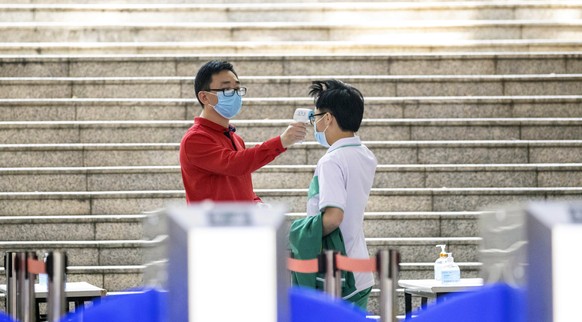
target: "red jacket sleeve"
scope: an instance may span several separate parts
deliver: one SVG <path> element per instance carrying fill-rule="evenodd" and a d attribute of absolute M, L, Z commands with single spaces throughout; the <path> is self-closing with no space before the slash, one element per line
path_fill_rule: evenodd
<path fill-rule="evenodd" d="M 263 143 L 251 148 L 247 148 L 239 151 L 235 151 L 223 146 L 212 138 L 202 134 L 190 136 L 185 143 L 185 154 L 189 163 L 199 168 L 209 172 L 230 176 L 239 176 L 252 173 L 273 160 L 286 150 L 282 145 L 281 140 L 278 136 L 268 140 Z"/>

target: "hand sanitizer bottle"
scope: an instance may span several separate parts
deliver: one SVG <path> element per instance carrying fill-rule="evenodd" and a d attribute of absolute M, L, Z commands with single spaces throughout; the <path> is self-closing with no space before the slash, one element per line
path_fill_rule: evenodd
<path fill-rule="evenodd" d="M 448 253 L 447 261 L 443 264 L 441 274 L 441 279 L 442 283 L 452 283 L 459 282 L 460 280 L 460 270 L 457 264 L 455 264 L 454 259 L 452 256 L 452 253 Z"/>
<path fill-rule="evenodd" d="M 441 280 L 441 270 L 443 265 L 446 261 L 447 257 L 447 252 L 446 254 L 445 249 L 446 245 L 442 244 L 444 245 L 436 245 L 436 247 L 441 247 L 441 251 L 439 255 L 439 258 L 435 261 L 434 268 L 434 276 L 437 281 Z"/>

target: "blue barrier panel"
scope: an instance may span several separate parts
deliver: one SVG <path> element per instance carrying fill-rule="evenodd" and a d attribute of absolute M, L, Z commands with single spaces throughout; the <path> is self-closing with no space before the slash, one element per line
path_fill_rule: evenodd
<path fill-rule="evenodd" d="M 411 321 L 418 322 L 464 322 L 468 321 L 475 322 L 525 322 L 526 311 L 525 308 L 525 291 L 517 289 L 505 284 L 494 284 L 487 285 L 477 291 L 460 294 L 452 294 L 446 298 L 446 301 L 433 306 L 429 306 L 427 310 L 415 312 L 419 315 Z"/>
<path fill-rule="evenodd" d="M 140 293 L 104 297 L 101 301 L 84 310 L 79 310 L 64 317 L 60 322 L 100 322 L 104 321 L 111 322 L 161 322 L 167 320 L 166 303 L 166 293 L 151 289 Z M 310 289 L 297 287 L 289 289 L 289 295 L 291 311 L 291 322 L 370 322 L 366 317 L 366 312 L 346 301 L 335 299 L 324 293 Z"/>
<path fill-rule="evenodd" d="M 2 312 L 0 312 L 0 322 L 14 322 L 14 320 L 9 316 Z"/>
<path fill-rule="evenodd" d="M 158 322 L 165 321 L 167 316 L 166 309 L 166 293 L 154 289 L 150 289 L 139 293 L 109 296 L 103 297 L 101 301 L 84 310 L 79 310 L 64 317 L 60 322 L 101 322 L 105 321 L 112 322 Z"/>
<path fill-rule="evenodd" d="M 291 312 L 291 322 L 369 322 L 370 320 L 366 319 L 366 312 L 357 307 L 352 304 L 342 300 L 332 298 L 327 294 L 312 289 L 297 287 L 292 287 L 289 292 Z"/>

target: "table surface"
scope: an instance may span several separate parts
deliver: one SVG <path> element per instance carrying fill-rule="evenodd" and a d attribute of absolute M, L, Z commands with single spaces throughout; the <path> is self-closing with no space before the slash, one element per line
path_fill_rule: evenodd
<path fill-rule="evenodd" d="M 405 288 L 405 291 L 412 290 L 430 293 L 438 293 L 459 292 L 476 288 L 483 286 L 483 278 L 462 278 L 459 282 L 451 283 L 443 283 L 439 281 L 433 279 L 413 280 L 399 280 L 399 286 Z"/>
<path fill-rule="evenodd" d="M 86 282 L 67 282 L 65 287 L 65 291 L 66 297 L 70 298 L 77 297 L 97 297 L 106 295 L 106 290 L 93 285 Z M 35 284 L 35 294 L 36 298 L 46 298 L 48 293 L 47 285 Z M 0 284 L 0 292 L 6 293 L 6 284 Z"/>

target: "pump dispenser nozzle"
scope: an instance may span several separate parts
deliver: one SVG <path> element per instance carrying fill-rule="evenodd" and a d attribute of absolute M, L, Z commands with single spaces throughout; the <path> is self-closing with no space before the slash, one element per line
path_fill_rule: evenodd
<path fill-rule="evenodd" d="M 441 244 L 443 245 L 436 245 L 436 247 L 441 247 L 441 251 L 439 257 L 447 257 L 447 252 L 445 250 L 446 244 Z"/>

